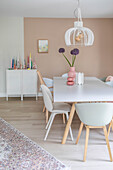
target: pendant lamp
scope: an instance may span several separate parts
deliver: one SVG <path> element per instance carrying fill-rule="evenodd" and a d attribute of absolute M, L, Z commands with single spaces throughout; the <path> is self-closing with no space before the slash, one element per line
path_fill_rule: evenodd
<path fill-rule="evenodd" d="M 74 27 L 67 30 L 65 34 L 65 42 L 67 46 L 76 45 L 92 46 L 94 41 L 94 35 L 93 33 L 89 28 L 83 27 L 83 23 L 81 15 L 81 10 L 79 6 L 79 0 L 78 1 L 78 7 L 74 10 L 74 14 L 77 18 L 77 21 L 74 22 Z M 76 16 L 75 14 L 76 12 Z"/>

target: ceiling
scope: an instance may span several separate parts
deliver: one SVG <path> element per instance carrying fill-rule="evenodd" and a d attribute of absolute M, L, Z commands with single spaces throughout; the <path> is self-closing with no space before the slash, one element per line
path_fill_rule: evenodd
<path fill-rule="evenodd" d="M 77 0 L 0 0 L 0 16 L 17 16 L 30 17 L 34 17 L 61 18 L 73 18 L 74 16 L 74 10 L 77 6 Z M 80 0 L 80 6 L 82 13 L 82 17 L 85 18 L 113 18 L 113 0 Z"/>

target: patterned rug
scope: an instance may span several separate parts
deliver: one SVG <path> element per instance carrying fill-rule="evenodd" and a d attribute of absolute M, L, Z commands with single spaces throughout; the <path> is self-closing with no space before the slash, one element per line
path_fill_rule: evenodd
<path fill-rule="evenodd" d="M 4 120 L 0 118 L 0 170 L 67 170 L 71 169 L 67 167 L 62 163 L 38 145 L 23 134 L 8 123 Z"/>

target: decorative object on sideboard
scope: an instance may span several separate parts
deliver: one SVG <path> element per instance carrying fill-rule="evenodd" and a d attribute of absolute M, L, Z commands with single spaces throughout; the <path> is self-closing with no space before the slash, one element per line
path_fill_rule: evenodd
<path fill-rule="evenodd" d="M 41 39 L 39 40 L 38 41 L 38 53 L 48 53 L 48 40 L 46 39 L 47 40 Z"/>
<path fill-rule="evenodd" d="M 74 45 L 80 45 L 89 46 L 93 45 L 94 39 L 94 35 L 93 33 L 89 28 L 83 27 L 83 23 L 81 15 L 81 11 L 79 3 L 79 0 L 78 1 L 78 6 L 74 11 L 75 18 L 79 19 L 78 20 L 74 22 L 74 27 L 67 30 L 65 34 L 65 42 L 67 46 Z"/>
<path fill-rule="evenodd" d="M 24 58 L 24 60 L 23 64 L 18 54 L 18 58 L 15 59 L 15 57 L 13 58 L 11 58 L 11 67 L 8 69 L 29 69 L 27 70 L 32 69 L 37 69 L 37 65 L 35 59 L 36 58 L 31 56 L 31 51 L 30 54 L 27 58 L 27 62 Z"/>
<path fill-rule="evenodd" d="M 72 56 L 72 65 L 70 62 L 67 57 L 66 57 L 64 53 L 65 51 L 65 49 L 64 48 L 60 48 L 59 51 L 59 53 L 63 53 L 62 54 L 68 63 L 70 67 L 70 69 L 68 75 L 67 81 L 67 85 L 74 85 L 76 73 L 75 72 L 75 67 L 74 67 L 76 56 L 77 55 L 79 54 L 79 49 L 76 48 L 70 51 L 70 53 Z"/>
<path fill-rule="evenodd" d="M 15 60 L 15 56 L 14 58 L 11 58 L 11 65 L 9 69 L 21 69 L 22 67 L 22 63 L 20 59 L 18 58 L 19 59 L 16 58 Z"/>

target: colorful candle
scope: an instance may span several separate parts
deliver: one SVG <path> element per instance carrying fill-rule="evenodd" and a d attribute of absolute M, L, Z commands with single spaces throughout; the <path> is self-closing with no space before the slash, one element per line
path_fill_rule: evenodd
<path fill-rule="evenodd" d="M 29 63 L 29 67 L 31 70 L 31 54 L 30 52 Z"/>
<path fill-rule="evenodd" d="M 11 59 L 11 69 L 12 67 L 12 57 Z"/>

